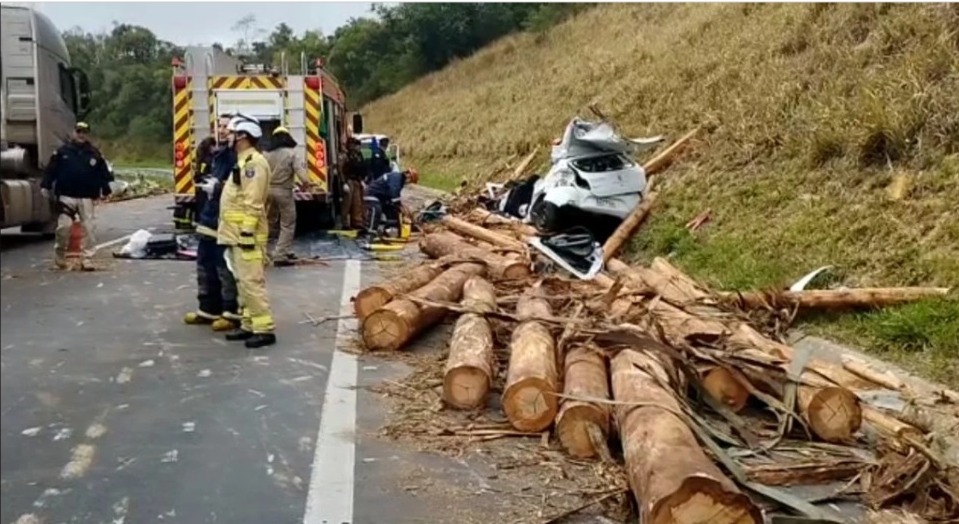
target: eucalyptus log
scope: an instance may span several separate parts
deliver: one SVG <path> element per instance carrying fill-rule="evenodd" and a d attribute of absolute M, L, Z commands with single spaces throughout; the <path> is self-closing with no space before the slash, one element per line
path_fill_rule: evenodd
<path fill-rule="evenodd" d="M 490 388 L 495 371 L 495 361 L 493 349 L 493 336 L 490 325 L 483 315 L 475 313 L 465 313 L 458 318 L 454 328 L 444 375 L 443 393 L 445 401 L 453 407 L 461 409 L 473 409 L 483 406 Z M 481 312 L 491 312 L 496 310 L 496 295 L 494 287 L 486 280 L 478 276 L 472 276 L 464 283 L 461 304 L 465 307 Z"/>

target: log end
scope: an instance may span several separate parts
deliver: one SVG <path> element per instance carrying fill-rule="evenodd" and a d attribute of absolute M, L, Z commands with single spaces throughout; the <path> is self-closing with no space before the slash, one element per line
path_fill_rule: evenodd
<path fill-rule="evenodd" d="M 368 315 L 362 324 L 362 336 L 365 347 L 369 350 L 387 350 L 391 351 L 399 349 L 411 328 L 407 324 L 402 317 L 395 312 L 387 308 L 381 308 Z"/>
<path fill-rule="evenodd" d="M 444 385 L 443 389 L 444 399 L 449 405 L 457 409 L 474 409 L 483 407 L 490 387 L 489 378 L 485 370 L 475 366 L 461 366 L 449 370 L 444 377 Z"/>
<path fill-rule="evenodd" d="M 388 303 L 392 298 L 391 294 L 385 290 L 377 286 L 372 286 L 362 290 L 353 298 L 353 307 L 356 317 L 361 321 L 365 320 L 367 317 L 379 308 Z"/>
<path fill-rule="evenodd" d="M 532 274 L 529 266 L 526 262 L 518 261 L 516 262 L 511 262 L 504 267 L 502 271 L 502 277 L 507 280 L 517 280 L 527 278 Z"/>
<path fill-rule="evenodd" d="M 749 498 L 741 492 L 730 490 L 714 479 L 704 476 L 691 476 L 684 479 L 679 488 L 669 496 L 660 500 L 651 508 L 648 521 L 652 524 L 685 524 L 690 523 L 731 524 L 760 524 L 764 522 L 761 511 Z M 642 522 L 648 522 L 645 517 Z"/>
<path fill-rule="evenodd" d="M 807 421 L 812 432 L 821 439 L 828 442 L 841 442 L 848 441 L 859 429 L 862 423 L 862 410 L 858 398 L 847 389 L 839 387 L 824 387 L 815 392 L 806 408 Z"/>
<path fill-rule="evenodd" d="M 608 431 L 609 420 L 606 412 L 593 404 L 578 402 L 568 402 L 563 406 L 556 420 L 556 433 L 561 443 L 570 455 L 576 458 L 592 458 L 599 454 L 590 436 L 590 428 L 594 427 L 599 429 L 602 435 L 606 435 Z"/>
<path fill-rule="evenodd" d="M 717 367 L 707 371 L 703 378 L 703 388 L 716 400 L 734 412 L 740 411 L 746 404 L 750 395 L 749 391 L 726 369 L 721 367 Z"/>
<path fill-rule="evenodd" d="M 548 380 L 538 377 L 526 377 L 508 386 L 503 392 L 503 406 L 508 418 L 515 429 L 520 431 L 537 432 L 549 428 L 556 416 L 558 409 L 558 403 L 553 384 Z"/>

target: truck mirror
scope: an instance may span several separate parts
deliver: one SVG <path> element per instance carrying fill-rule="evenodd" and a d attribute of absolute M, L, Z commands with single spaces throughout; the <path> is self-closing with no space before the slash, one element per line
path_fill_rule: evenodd
<path fill-rule="evenodd" d="M 362 115 L 358 113 L 354 113 L 352 116 L 352 130 L 353 134 L 359 134 L 363 133 L 363 120 Z"/>

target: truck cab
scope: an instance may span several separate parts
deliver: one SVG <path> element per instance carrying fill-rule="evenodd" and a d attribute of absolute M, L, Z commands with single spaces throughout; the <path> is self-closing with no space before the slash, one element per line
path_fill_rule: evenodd
<path fill-rule="evenodd" d="M 59 31 L 47 17 L 31 8 L 3 4 L 0 8 L 0 107 L 0 193 L 2 197 L 2 210 L 0 214 L 0 228 L 20 226 L 23 231 L 50 234 L 55 230 L 57 216 L 51 202 L 41 196 L 40 187 L 44 168 L 55 150 L 69 139 L 77 120 L 88 112 L 90 103 L 89 83 L 84 72 L 73 67 L 64 41 Z"/>

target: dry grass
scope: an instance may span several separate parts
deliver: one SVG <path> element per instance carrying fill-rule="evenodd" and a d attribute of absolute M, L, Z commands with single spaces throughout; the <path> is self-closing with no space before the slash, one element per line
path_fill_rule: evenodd
<path fill-rule="evenodd" d="M 676 263 L 694 275 L 724 289 L 777 285 L 824 264 L 835 264 L 845 285 L 957 285 L 959 281 L 959 63 L 959 6 L 952 4 L 627 4 L 599 6 L 540 35 L 524 34 L 508 37 L 464 60 L 364 109 L 371 128 L 390 133 L 404 146 L 407 162 L 439 180 L 489 171 L 489 164 L 557 137 L 570 117 L 595 101 L 630 134 L 679 136 L 696 124 L 711 130 L 684 161 L 668 171 L 659 208 L 633 248 L 638 258 L 673 253 Z M 712 208 L 712 220 L 695 236 L 685 233 L 681 226 L 706 208 Z M 886 190 L 896 175 L 910 182 L 901 199 L 892 200 Z"/>

